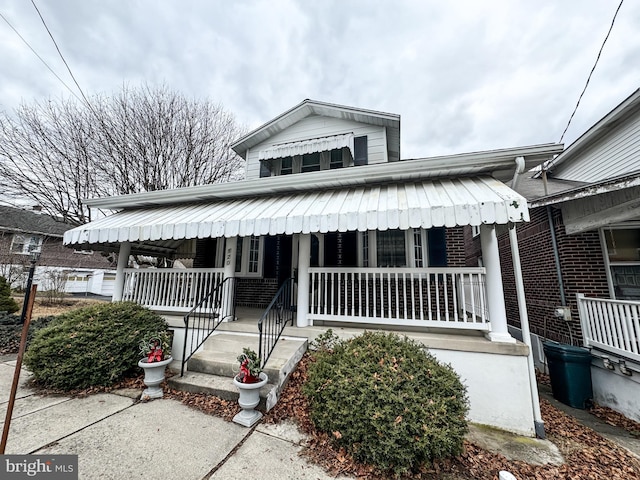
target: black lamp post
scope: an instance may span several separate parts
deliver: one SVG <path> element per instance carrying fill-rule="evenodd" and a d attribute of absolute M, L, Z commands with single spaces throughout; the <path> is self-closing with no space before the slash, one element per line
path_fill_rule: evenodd
<path fill-rule="evenodd" d="M 20 319 L 20 323 L 24 324 L 25 319 L 29 300 L 31 292 L 31 288 L 35 271 L 36 265 L 40 255 L 40 252 L 33 251 L 30 255 L 30 263 L 31 263 L 29 271 L 24 300 Z"/>

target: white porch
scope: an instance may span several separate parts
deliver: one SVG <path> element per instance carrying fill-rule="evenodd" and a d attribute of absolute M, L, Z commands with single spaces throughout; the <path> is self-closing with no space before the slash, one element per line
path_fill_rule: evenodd
<path fill-rule="evenodd" d="M 582 329 L 584 346 L 590 349 L 592 356 L 591 371 L 594 399 L 598 403 L 612 408 L 635 420 L 640 422 L 640 301 L 628 301 L 586 297 L 578 293 L 577 300 Z"/>
<path fill-rule="evenodd" d="M 409 327 L 425 327 L 484 332 L 490 331 L 486 292 L 486 269 L 482 267 L 454 268 L 355 268 L 317 267 L 309 269 L 309 293 L 308 310 L 303 313 L 308 325 L 321 324 L 328 322 L 351 324 L 382 325 L 392 328 Z M 224 278 L 224 268 L 200 269 L 163 268 L 143 269 L 126 268 L 124 272 L 124 286 L 121 300 L 135 302 L 158 312 L 186 314 L 202 299 L 206 297 Z"/>

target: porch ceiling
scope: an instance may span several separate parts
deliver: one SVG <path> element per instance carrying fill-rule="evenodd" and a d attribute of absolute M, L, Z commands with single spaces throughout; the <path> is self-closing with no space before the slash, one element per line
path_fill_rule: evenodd
<path fill-rule="evenodd" d="M 127 241 L 135 243 L 152 242 L 198 238 L 328 232 L 333 231 L 354 231 L 442 227 L 488 224 L 503 224 L 529 220 L 526 199 L 493 177 L 482 177 L 429 180 L 381 185 L 374 185 L 256 197 L 249 197 L 153 208 L 128 209 L 68 231 L 64 234 L 64 243 L 68 245 L 111 245 Z"/>

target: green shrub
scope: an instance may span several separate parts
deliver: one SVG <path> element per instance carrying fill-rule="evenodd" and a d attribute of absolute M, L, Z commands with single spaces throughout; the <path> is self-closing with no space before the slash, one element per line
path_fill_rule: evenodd
<path fill-rule="evenodd" d="M 11 296 L 11 290 L 10 286 L 4 277 L 0 276 L 0 312 L 4 312 L 11 313 L 17 312 L 20 308 L 18 304 Z"/>
<path fill-rule="evenodd" d="M 309 368 L 309 378 L 302 390 L 310 400 L 311 418 L 318 429 L 329 434 L 339 446 L 343 446 L 358 460 L 395 474 L 402 474 L 440 458 L 456 455 L 462 452 L 464 435 L 467 431 L 466 415 L 468 410 L 466 391 L 458 376 L 450 366 L 441 364 L 414 341 L 391 334 L 365 332 L 362 336 L 333 344 L 333 351 L 319 350 Z"/>
<path fill-rule="evenodd" d="M 32 372 L 34 378 L 40 385 L 66 390 L 96 386 L 109 386 L 136 370 L 139 357 L 138 346 L 142 338 L 151 333 L 168 329 L 166 321 L 156 314 L 145 308 L 129 302 L 99 304 L 75 310 L 59 316 L 49 325 L 36 333 L 24 359 L 26 365 Z"/>

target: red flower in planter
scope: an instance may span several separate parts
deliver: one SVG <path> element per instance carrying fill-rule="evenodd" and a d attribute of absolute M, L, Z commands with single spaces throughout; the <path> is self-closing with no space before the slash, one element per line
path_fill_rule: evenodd
<path fill-rule="evenodd" d="M 156 343 L 154 347 L 151 349 L 147 358 L 147 362 L 149 363 L 158 362 L 162 361 L 164 357 L 162 348 Z"/>
<path fill-rule="evenodd" d="M 240 368 L 237 377 L 238 381 L 242 383 L 257 383 L 261 381 L 259 375 L 261 370 L 259 366 L 259 362 L 255 352 L 245 348 L 243 354 L 237 357 L 240 364 Z"/>

